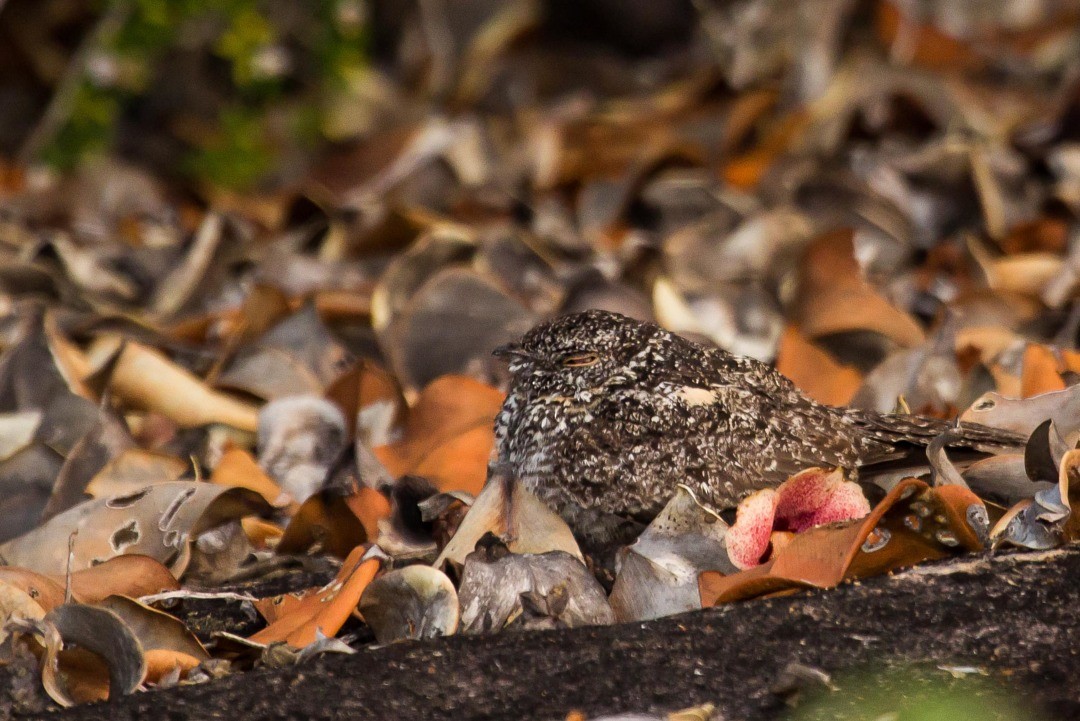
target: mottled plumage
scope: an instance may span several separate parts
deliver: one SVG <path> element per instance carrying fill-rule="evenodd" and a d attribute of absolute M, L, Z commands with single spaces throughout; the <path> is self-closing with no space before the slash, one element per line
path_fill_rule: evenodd
<path fill-rule="evenodd" d="M 766 364 L 700 345 L 653 325 L 599 310 L 560 317 L 530 330 L 519 343 L 499 349 L 495 354 L 508 358 L 512 379 L 508 396 L 495 424 L 498 458 L 531 490 L 567 516 L 582 508 L 592 513 L 647 519 L 659 512 L 680 482 L 692 488 L 700 499 L 723 510 L 759 488 L 777 485 L 798 470 L 813 466 L 839 466 L 851 469 L 901 458 L 946 430 L 955 431 L 958 445 L 979 448 L 1023 441 L 1007 433 L 975 425 L 960 426 L 931 418 L 879 414 L 822 405 L 807 398 L 790 381 Z"/>

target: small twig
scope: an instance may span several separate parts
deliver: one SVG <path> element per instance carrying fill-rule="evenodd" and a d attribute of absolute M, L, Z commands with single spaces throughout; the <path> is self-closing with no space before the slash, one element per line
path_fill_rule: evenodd
<path fill-rule="evenodd" d="M 68 543 L 68 551 L 66 560 L 65 579 L 64 604 L 71 603 L 73 594 L 72 589 L 72 569 L 74 558 L 74 546 L 75 540 L 78 534 L 78 528 L 69 534 Z"/>
<path fill-rule="evenodd" d="M 137 599 L 140 603 L 148 605 L 158 602 L 179 599 L 211 600 L 252 601 L 259 600 L 253 595 L 234 592 L 203 592 L 181 589 L 142 596 Z"/>
<path fill-rule="evenodd" d="M 86 67 L 94 52 L 108 36 L 116 33 L 125 21 L 130 10 L 130 2 L 114 2 L 101 16 L 94 27 L 82 41 L 64 72 L 42 116 L 19 150 L 17 159 L 20 164 L 29 164 L 58 132 L 70 116 L 78 90 L 84 79 Z M 1 11 L 6 0 L 0 0 Z"/>

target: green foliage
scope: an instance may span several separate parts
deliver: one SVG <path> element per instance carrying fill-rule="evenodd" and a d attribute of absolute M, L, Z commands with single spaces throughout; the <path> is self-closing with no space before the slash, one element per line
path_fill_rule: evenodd
<path fill-rule="evenodd" d="M 90 156 L 107 152 L 115 145 L 118 119 L 169 83 L 199 84 L 203 79 L 178 75 L 172 59 L 183 53 L 197 53 L 207 67 L 228 69 L 212 91 L 202 89 L 201 99 L 212 98 L 211 111 L 202 103 L 197 111 L 180 110 L 164 124 L 135 131 L 169 133 L 189 148 L 176 166 L 194 180 L 234 188 L 251 187 L 274 171 L 289 149 L 308 149 L 321 140 L 328 100 L 342 89 L 345 79 L 365 66 L 366 50 L 363 0 L 311 0 L 302 3 L 262 0 L 100 0 L 100 13 L 117 13 L 122 19 L 117 30 L 103 39 L 78 88 L 67 119 L 41 153 L 43 160 L 66 170 Z"/>

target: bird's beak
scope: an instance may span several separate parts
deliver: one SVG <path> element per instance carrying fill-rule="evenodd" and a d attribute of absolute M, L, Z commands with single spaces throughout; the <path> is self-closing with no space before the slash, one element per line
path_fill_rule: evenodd
<path fill-rule="evenodd" d="M 516 359 L 531 360 L 535 360 L 534 356 L 526 351 L 519 345 L 515 343 L 510 343 L 498 347 L 493 350 L 492 355 L 502 360 L 509 361 Z"/>

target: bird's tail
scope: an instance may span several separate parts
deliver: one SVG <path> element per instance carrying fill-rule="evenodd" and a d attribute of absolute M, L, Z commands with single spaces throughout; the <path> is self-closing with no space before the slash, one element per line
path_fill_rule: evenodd
<path fill-rule="evenodd" d="M 846 413 L 869 437 L 895 449 L 907 446 L 927 446 L 932 441 L 943 434 L 949 434 L 948 447 L 968 449 L 985 454 L 995 454 L 1022 449 L 1027 441 L 1025 437 L 1014 432 L 973 423 L 945 420 L 915 415 L 897 414 L 883 414 L 868 410 L 850 409 Z M 889 460 L 885 456 L 880 460 Z M 866 459 L 873 463 L 875 459 Z"/>

